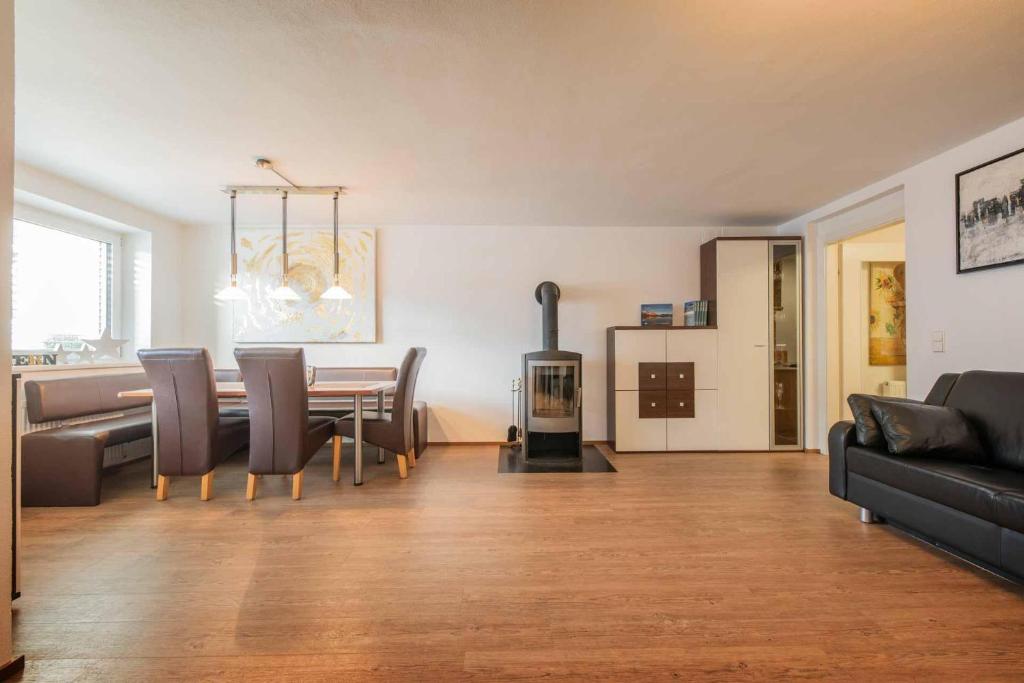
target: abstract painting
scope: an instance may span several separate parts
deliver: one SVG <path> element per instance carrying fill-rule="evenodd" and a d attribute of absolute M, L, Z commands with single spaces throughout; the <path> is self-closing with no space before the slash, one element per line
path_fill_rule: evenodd
<path fill-rule="evenodd" d="M 274 229 L 245 229 L 238 232 L 239 286 L 249 293 L 249 300 L 235 303 L 233 318 L 233 340 L 242 343 L 355 343 L 376 341 L 375 252 L 375 231 L 371 229 L 348 229 L 339 231 L 340 283 L 353 297 L 348 300 L 321 300 L 319 295 L 333 284 L 333 232 L 328 229 L 288 229 L 289 285 L 301 296 L 298 301 L 273 300 L 269 295 L 281 281 L 281 232 Z"/>
<path fill-rule="evenodd" d="M 905 289 L 905 264 L 901 262 L 870 262 L 869 267 L 869 365 L 881 366 L 906 365 L 906 312 Z"/>
<path fill-rule="evenodd" d="M 956 175 L 957 195 L 957 272 L 961 273 L 1024 262 L 1024 148 Z"/>

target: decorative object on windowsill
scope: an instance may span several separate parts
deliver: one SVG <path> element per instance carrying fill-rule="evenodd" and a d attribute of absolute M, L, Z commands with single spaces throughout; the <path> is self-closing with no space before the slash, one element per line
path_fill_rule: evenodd
<path fill-rule="evenodd" d="M 108 359 L 120 359 L 121 355 L 121 347 L 129 343 L 129 339 L 114 339 L 111 335 L 110 328 L 105 328 L 99 339 L 83 339 L 84 343 L 93 351 L 89 355 L 89 360 Z"/>
<path fill-rule="evenodd" d="M 672 326 L 673 320 L 672 304 L 641 304 L 641 327 Z"/>
<path fill-rule="evenodd" d="M 905 264 L 901 262 L 870 262 L 869 267 L 869 366 L 898 366 L 906 364 L 906 311 L 905 288 Z"/>
<path fill-rule="evenodd" d="M 49 366 L 57 364 L 57 356 L 55 353 L 42 351 L 34 351 L 32 352 L 16 352 L 12 354 L 12 366 L 24 367 L 25 366 Z"/>
<path fill-rule="evenodd" d="M 957 272 L 961 273 L 1013 264 L 1024 263 L 1024 148 L 956 174 L 957 248 Z"/>

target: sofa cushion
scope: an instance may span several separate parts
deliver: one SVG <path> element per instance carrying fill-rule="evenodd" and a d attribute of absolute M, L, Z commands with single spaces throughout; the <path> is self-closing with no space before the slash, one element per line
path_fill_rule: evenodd
<path fill-rule="evenodd" d="M 848 471 L 997 524 L 1002 524 L 998 510 L 997 497 L 1004 492 L 1024 491 L 1024 473 L 976 464 L 926 458 L 897 456 L 854 445 L 846 451 Z"/>
<path fill-rule="evenodd" d="M 980 371 L 970 371 L 962 373 L 948 394 L 945 405 L 960 409 L 977 429 L 980 438 L 994 465 L 999 465 L 1024 472 L 1024 373 Z"/>
<path fill-rule="evenodd" d="M 997 521 L 1002 526 L 1024 534 L 1024 488 L 1017 490 L 1011 490 L 1000 492 L 995 499 Z"/>
<path fill-rule="evenodd" d="M 872 411 L 874 399 L 879 399 L 883 397 L 865 394 L 850 394 L 847 400 L 851 410 L 854 420 L 858 445 L 872 448 L 885 447 L 885 438 L 880 426 Z M 910 399 L 892 397 L 885 399 L 897 402 L 904 402 L 921 403 Z"/>
<path fill-rule="evenodd" d="M 32 432 L 21 438 L 39 438 L 43 437 L 64 440 L 79 439 L 83 438 L 102 440 L 106 446 L 113 446 L 148 437 L 152 435 L 151 424 L 151 412 L 144 412 L 97 420 Z"/>
<path fill-rule="evenodd" d="M 122 391 L 149 388 L 150 384 L 144 373 L 135 372 L 125 374 L 97 375 L 26 381 L 24 387 L 27 416 L 31 423 L 70 419 L 89 415 L 116 412 L 149 405 L 152 400 L 148 397 L 122 398 L 117 395 Z"/>
<path fill-rule="evenodd" d="M 975 431 L 962 412 L 954 408 L 874 399 L 872 403 L 872 413 L 880 426 L 890 453 L 903 456 L 915 455 L 982 463 L 988 460 Z"/>

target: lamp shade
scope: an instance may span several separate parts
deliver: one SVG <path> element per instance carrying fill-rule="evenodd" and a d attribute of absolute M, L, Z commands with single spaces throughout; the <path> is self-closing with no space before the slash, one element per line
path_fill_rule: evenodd
<path fill-rule="evenodd" d="M 337 283 L 323 292 L 320 296 L 321 299 L 336 300 L 344 300 L 351 299 L 352 295 Z"/>
<path fill-rule="evenodd" d="M 233 281 L 232 284 L 218 292 L 215 296 L 216 300 L 227 301 L 232 301 L 247 300 L 248 296 L 244 290 L 239 287 Z"/>
<path fill-rule="evenodd" d="M 274 289 L 269 295 L 272 299 L 284 301 L 297 301 L 301 298 L 291 287 L 286 284 L 284 284 Z"/>

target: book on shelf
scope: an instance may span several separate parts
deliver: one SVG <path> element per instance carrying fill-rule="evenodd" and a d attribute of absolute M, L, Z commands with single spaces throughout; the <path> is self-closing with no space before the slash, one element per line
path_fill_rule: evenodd
<path fill-rule="evenodd" d="M 683 307 L 684 312 L 683 319 L 683 326 L 688 327 L 700 327 L 707 326 L 708 322 L 708 300 L 695 300 L 684 302 Z"/>

